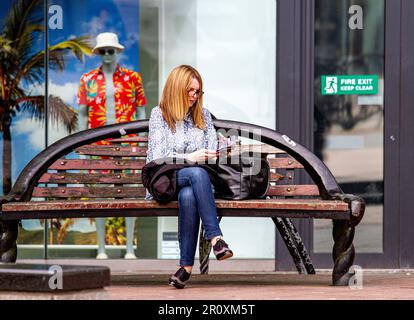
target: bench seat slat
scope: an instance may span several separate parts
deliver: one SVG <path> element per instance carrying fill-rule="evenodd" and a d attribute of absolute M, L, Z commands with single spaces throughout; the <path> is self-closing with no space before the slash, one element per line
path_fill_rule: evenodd
<path fill-rule="evenodd" d="M 136 199 L 124 199 L 120 200 L 74 200 L 39 202 L 35 201 L 7 203 L 2 205 L 2 212 L 30 211 L 78 210 L 127 209 L 149 209 L 178 208 L 178 201 L 171 201 L 165 204 L 160 204 L 154 200 Z M 272 209 L 322 211 L 340 211 L 349 212 L 348 204 L 342 201 L 313 199 L 269 199 L 265 200 L 257 199 L 237 201 L 229 200 L 216 199 L 216 203 L 217 209 L 231 208 L 234 209 Z"/>

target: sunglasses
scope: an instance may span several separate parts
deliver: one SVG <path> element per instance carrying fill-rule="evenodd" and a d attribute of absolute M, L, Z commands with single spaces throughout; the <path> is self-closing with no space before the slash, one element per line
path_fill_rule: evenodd
<path fill-rule="evenodd" d="M 113 55 L 115 53 L 115 49 L 109 48 L 111 49 L 99 49 L 98 51 L 99 55 L 105 55 L 106 53 L 110 55 Z"/>
<path fill-rule="evenodd" d="M 188 91 L 188 95 L 191 97 L 196 97 L 194 96 L 201 97 L 204 93 L 204 92 L 199 90 L 191 89 L 189 90 Z"/>

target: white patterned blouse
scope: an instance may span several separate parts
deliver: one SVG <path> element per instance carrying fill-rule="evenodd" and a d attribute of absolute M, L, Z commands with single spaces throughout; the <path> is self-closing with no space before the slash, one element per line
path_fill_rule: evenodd
<path fill-rule="evenodd" d="M 194 126 L 191 114 L 187 114 L 184 120 L 176 123 L 176 131 L 172 132 L 167 123 L 164 119 L 160 107 L 157 106 L 152 110 L 149 123 L 148 146 L 146 164 L 153 160 L 165 157 L 182 157 L 187 154 L 203 148 L 214 150 L 217 148 L 217 134 L 213 124 L 211 114 L 206 108 L 202 108 L 202 111 L 206 127 L 204 131 Z M 152 195 L 147 191 L 145 199 L 152 199 Z"/>

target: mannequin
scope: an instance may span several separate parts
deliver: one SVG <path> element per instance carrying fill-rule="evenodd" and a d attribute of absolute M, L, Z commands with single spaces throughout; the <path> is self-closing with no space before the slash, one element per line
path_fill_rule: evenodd
<path fill-rule="evenodd" d="M 146 100 L 143 89 L 140 75 L 136 72 L 122 68 L 118 65 L 119 54 L 125 48 L 119 44 L 117 35 L 112 33 L 102 33 L 97 36 L 97 44 L 92 52 L 101 56 L 102 66 L 85 74 L 81 78 L 78 94 L 79 116 L 79 129 L 83 130 L 87 128 L 92 128 L 104 125 L 146 118 L 145 109 Z M 135 259 L 133 243 L 134 228 L 136 217 L 125 217 L 126 225 L 126 235 L 127 235 L 125 259 Z M 105 218 L 95 218 L 98 240 L 98 252 L 97 259 L 107 259 L 108 257 L 105 251 Z M 105 142 L 99 142 L 99 144 L 105 144 Z"/>

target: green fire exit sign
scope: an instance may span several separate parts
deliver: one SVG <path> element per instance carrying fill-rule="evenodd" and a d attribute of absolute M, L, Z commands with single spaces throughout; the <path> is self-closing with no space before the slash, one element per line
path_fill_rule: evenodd
<path fill-rule="evenodd" d="M 378 75 L 345 75 L 347 76 L 339 75 L 324 75 L 321 79 L 321 89 L 322 95 L 350 95 L 354 94 L 359 95 L 373 95 L 378 94 Z"/>

